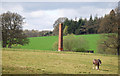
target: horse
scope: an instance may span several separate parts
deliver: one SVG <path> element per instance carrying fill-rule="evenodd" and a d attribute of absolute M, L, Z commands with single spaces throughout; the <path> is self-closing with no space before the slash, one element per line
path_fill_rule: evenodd
<path fill-rule="evenodd" d="M 100 59 L 93 59 L 93 70 L 95 66 L 98 71 L 99 69 L 99 67 L 102 63 Z"/>

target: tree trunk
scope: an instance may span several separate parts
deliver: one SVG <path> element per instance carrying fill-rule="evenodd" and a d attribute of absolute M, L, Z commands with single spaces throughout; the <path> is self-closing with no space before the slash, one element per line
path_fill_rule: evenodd
<path fill-rule="evenodd" d="M 119 51 L 119 47 L 117 48 L 118 56 L 120 55 L 119 53 L 120 53 Z"/>

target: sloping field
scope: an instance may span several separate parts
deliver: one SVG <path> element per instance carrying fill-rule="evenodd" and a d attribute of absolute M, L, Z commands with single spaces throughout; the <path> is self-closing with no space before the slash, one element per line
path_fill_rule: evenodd
<path fill-rule="evenodd" d="M 30 43 L 27 45 L 21 47 L 21 48 L 28 49 L 42 50 L 52 50 L 53 43 L 58 40 L 58 37 L 56 36 L 47 36 L 45 37 L 33 37 L 28 39 L 30 39 Z"/>
<path fill-rule="evenodd" d="M 2 73 L 5 74 L 117 74 L 118 72 L 118 57 L 114 55 L 110 55 L 96 54 L 87 53 L 73 52 L 66 52 L 50 51 L 32 50 L 14 49 L 3 49 L 2 52 Z M 102 64 L 99 71 L 98 70 L 92 69 L 92 65 L 93 67 L 92 60 L 95 58 L 100 58 L 102 62 Z"/>
<path fill-rule="evenodd" d="M 30 43 L 28 45 L 16 47 L 16 48 L 29 49 L 42 50 L 52 50 L 53 43 L 58 40 L 58 36 L 48 36 L 44 37 L 33 37 L 28 39 L 30 39 Z M 76 37 L 82 36 L 83 37 L 87 40 L 89 48 L 88 50 L 94 50 L 96 53 L 97 48 L 97 44 L 98 46 L 97 42 L 100 38 L 100 34 L 91 34 L 87 35 L 76 35 Z"/>
<path fill-rule="evenodd" d="M 88 35 L 78 35 L 78 38 L 80 36 L 85 38 L 87 40 L 89 48 L 88 50 L 94 50 L 94 52 L 96 52 L 98 48 L 98 42 L 101 36 L 101 34 L 90 34 Z"/>

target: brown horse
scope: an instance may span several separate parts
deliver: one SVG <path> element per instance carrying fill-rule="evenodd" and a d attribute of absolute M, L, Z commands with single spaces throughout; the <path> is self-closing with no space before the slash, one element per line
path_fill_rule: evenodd
<path fill-rule="evenodd" d="M 101 64 L 102 63 L 100 59 L 94 59 L 93 62 L 93 70 L 95 66 L 98 71 L 99 69 L 99 67 Z"/>

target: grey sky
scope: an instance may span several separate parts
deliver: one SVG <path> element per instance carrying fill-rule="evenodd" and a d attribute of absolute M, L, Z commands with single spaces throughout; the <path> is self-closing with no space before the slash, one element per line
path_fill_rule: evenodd
<path fill-rule="evenodd" d="M 23 29 L 28 29 L 33 30 L 31 29 L 40 30 L 53 30 L 53 25 L 54 21 L 60 17 L 66 17 L 70 19 L 74 19 L 75 17 L 79 18 L 83 17 L 81 18 L 89 18 L 90 15 L 96 16 L 97 13 L 98 17 L 104 16 L 104 15 L 109 13 L 111 9 L 113 9 L 117 7 L 117 2 L 2 2 L 2 11 L 0 13 L 6 12 L 7 11 L 16 12 L 21 15 L 25 17 L 26 24 L 24 24 Z"/>

